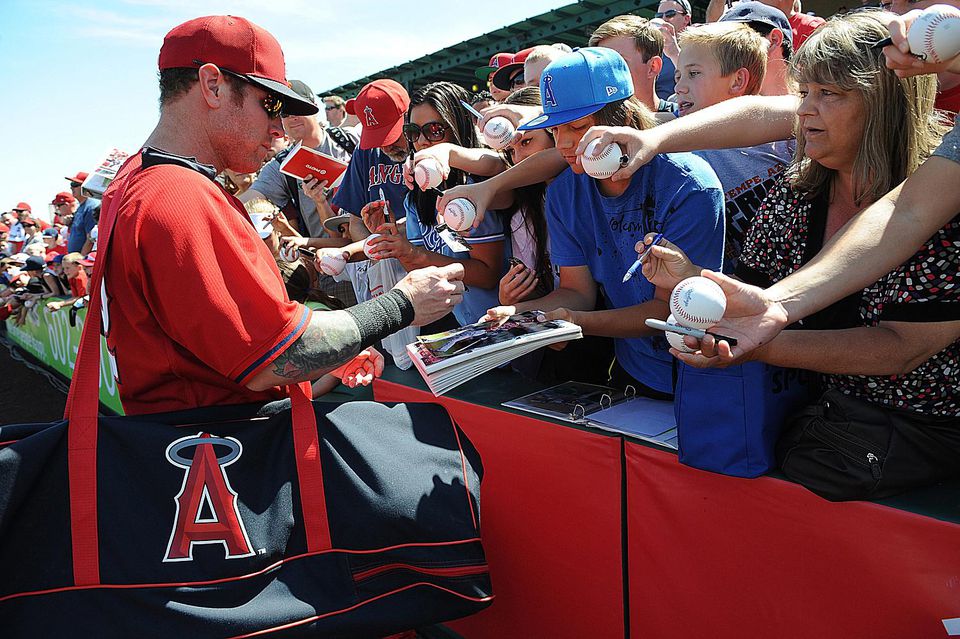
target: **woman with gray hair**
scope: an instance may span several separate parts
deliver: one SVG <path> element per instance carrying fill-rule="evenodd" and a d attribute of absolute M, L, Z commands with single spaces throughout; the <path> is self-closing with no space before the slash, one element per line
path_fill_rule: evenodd
<path fill-rule="evenodd" d="M 958 473 L 960 390 L 957 371 L 960 364 L 960 291 L 956 285 L 960 264 L 960 222 L 956 217 L 933 236 L 912 258 L 873 284 L 814 315 L 742 358 L 819 372 L 825 391 L 819 402 L 789 421 L 779 443 L 778 454 L 784 473 L 827 498 L 838 500 L 881 497 Z M 764 288 L 784 278 L 808 262 L 845 223 L 909 176 L 934 150 L 944 130 L 933 112 L 935 81 L 932 75 L 902 79 L 886 68 L 882 53 L 874 45 L 889 35 L 881 12 L 865 12 L 834 18 L 811 36 L 794 58 L 791 69 L 800 87 L 796 157 L 783 178 L 770 190 L 747 235 L 736 276 Z M 670 246 L 645 265 L 644 274 L 664 288 L 701 271 Z M 677 354 L 682 360 L 697 366 L 722 365 L 711 338 L 706 338 L 699 354 Z"/>

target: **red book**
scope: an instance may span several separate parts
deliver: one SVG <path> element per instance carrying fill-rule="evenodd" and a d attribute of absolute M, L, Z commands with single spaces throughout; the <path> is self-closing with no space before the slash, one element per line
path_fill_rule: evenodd
<path fill-rule="evenodd" d="M 307 147 L 304 147 L 298 142 L 281 164 L 279 168 L 280 172 L 301 180 L 310 175 L 322 181 L 327 180 L 327 188 L 338 186 L 343 175 L 347 168 L 347 164 L 337 159 Z"/>

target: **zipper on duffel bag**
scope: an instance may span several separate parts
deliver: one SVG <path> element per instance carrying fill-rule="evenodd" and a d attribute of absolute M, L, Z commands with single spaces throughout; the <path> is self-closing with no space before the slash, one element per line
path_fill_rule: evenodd
<path fill-rule="evenodd" d="M 812 423 L 809 431 L 814 437 L 858 466 L 869 469 L 874 480 L 879 481 L 882 476 L 882 458 L 873 451 L 869 443 L 834 427 L 823 419 L 816 419 Z"/>
<path fill-rule="evenodd" d="M 434 567 L 427 567 L 404 563 L 391 563 L 378 566 L 354 573 L 354 581 L 361 581 L 375 577 L 387 572 L 405 570 L 428 575 L 442 577 L 459 577 L 476 575 L 485 573 L 489 571 L 487 564 L 483 564 L 468 566 Z"/>

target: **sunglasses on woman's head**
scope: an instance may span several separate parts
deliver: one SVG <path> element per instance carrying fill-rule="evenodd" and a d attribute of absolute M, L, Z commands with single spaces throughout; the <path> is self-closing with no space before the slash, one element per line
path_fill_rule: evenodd
<path fill-rule="evenodd" d="M 427 140 L 433 142 L 442 141 L 448 128 L 446 124 L 439 122 L 428 122 L 421 126 L 413 123 L 407 123 L 403 125 L 403 134 L 412 142 L 418 140 L 421 134 Z"/>

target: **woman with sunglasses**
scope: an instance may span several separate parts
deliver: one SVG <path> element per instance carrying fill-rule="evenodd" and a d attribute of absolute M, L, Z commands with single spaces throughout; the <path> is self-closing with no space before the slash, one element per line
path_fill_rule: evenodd
<path fill-rule="evenodd" d="M 416 187 L 405 199 L 406 217 L 405 234 L 400 234 L 394 221 L 380 225 L 376 230 L 381 236 L 370 248 L 378 259 L 396 257 L 408 271 L 432 265 L 441 266 L 461 262 L 465 271 L 464 282 L 469 289 L 464 293 L 463 301 L 452 311 L 460 325 L 473 323 L 492 305 L 497 303 L 497 285 L 505 269 L 506 239 L 501 215 L 495 212 L 488 213 L 478 227 L 463 239 L 470 245 L 471 251 L 454 251 L 444 241 L 437 230 L 439 213 L 436 208 L 438 196 L 436 190 L 423 191 Z M 417 90 L 412 96 L 404 131 L 414 150 L 420 151 L 445 142 L 468 149 L 477 149 L 481 146 L 473 119 L 460 102 L 470 100 L 470 94 L 459 86 L 446 82 L 437 82 Z M 472 182 L 472 176 L 461 169 L 451 168 L 440 189 Z"/>

